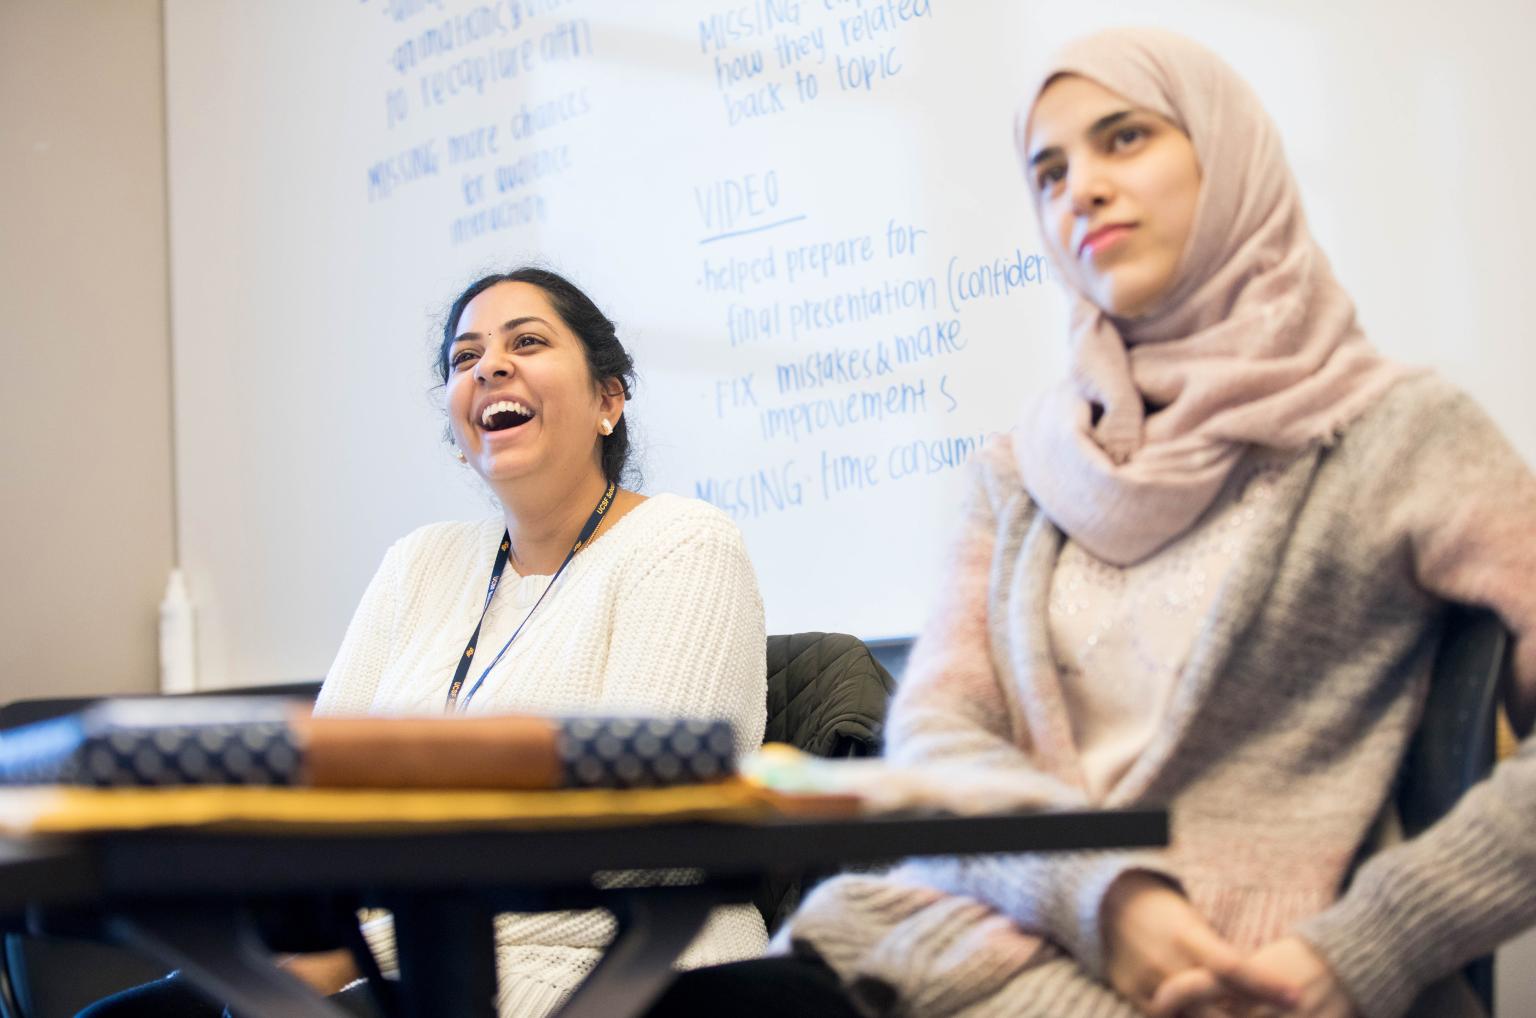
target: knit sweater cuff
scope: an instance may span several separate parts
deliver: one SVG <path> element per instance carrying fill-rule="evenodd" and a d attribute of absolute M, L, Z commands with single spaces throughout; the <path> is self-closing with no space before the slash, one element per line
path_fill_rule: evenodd
<path fill-rule="evenodd" d="M 1443 823 L 1420 837 L 1370 858 L 1360 870 L 1346 894 L 1330 908 L 1298 925 L 1296 931 L 1325 957 L 1363 1018 L 1396 1018 L 1407 1010 L 1421 989 L 1530 924 L 1532 909 L 1531 860 L 1527 856 L 1500 850 L 1509 837 L 1478 817 L 1454 817 Z M 1480 786 L 1463 800 L 1484 797 L 1488 789 Z"/>
<path fill-rule="evenodd" d="M 1523 847 L 1527 797 L 1507 761 L 1492 780 L 1474 788 L 1448 817 L 1419 837 L 1372 856 L 1361 868 L 1346 894 L 1332 907 L 1298 925 L 1296 931 L 1326 958 L 1363 1018 L 1398 1018 L 1423 988 L 1530 925 L 1536 914 L 1536 860 Z"/>
<path fill-rule="evenodd" d="M 1106 973 L 1107 963 L 1102 922 L 1102 905 L 1107 892 L 1120 876 L 1134 872 L 1145 872 L 1163 878 L 1176 887 L 1181 883 L 1158 853 L 1107 853 L 1095 853 L 1061 860 L 1056 876 L 1064 905 L 1072 910 L 1074 920 L 1068 928 L 1052 930 L 1052 935 L 1077 961 L 1084 970 L 1101 982 L 1107 982 Z"/>
<path fill-rule="evenodd" d="M 1330 908 L 1298 925 L 1295 932 L 1323 955 L 1362 1018 L 1396 1018 L 1406 1012 L 1424 983 L 1424 978 L 1438 973 L 1423 973 L 1409 960 L 1427 953 L 1428 944 L 1416 943 L 1427 933 L 1425 924 L 1413 924 L 1411 917 L 1392 900 L 1359 895 L 1346 897 Z"/>

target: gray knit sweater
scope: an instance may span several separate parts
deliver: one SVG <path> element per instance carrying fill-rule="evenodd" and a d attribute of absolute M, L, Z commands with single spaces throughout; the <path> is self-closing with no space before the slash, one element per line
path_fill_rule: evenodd
<path fill-rule="evenodd" d="M 774 942 L 823 957 L 873 1014 L 1130 1018 L 1138 1012 L 1104 984 L 1099 908 L 1107 886 L 1127 869 L 1149 869 L 1174 879 L 1221 933 L 1244 949 L 1297 932 L 1323 953 L 1366 1018 L 1392 1018 L 1404 1012 L 1422 987 L 1536 921 L 1536 739 L 1424 836 L 1376 854 L 1343 890 L 1351 861 L 1382 808 L 1423 702 L 1445 601 L 1484 604 L 1497 610 L 1517 636 L 1517 698 L 1530 702 L 1536 675 L 1536 479 L 1471 400 L 1431 375 L 1403 380 L 1333 443 L 1298 456 L 1275 486 L 1276 507 L 1226 582 L 1189 655 L 1160 728 L 1139 760 L 1097 805 L 1168 804 L 1174 839 L 1168 851 L 986 857 L 909 863 L 886 875 L 841 877 L 820 886 Z M 904 762 L 964 762 L 1012 773 L 1061 806 L 1088 804 L 1047 634 L 1047 591 L 1063 537 L 1026 496 L 1006 437 L 983 453 L 939 609 L 919 641 L 892 708 L 887 753 Z"/>

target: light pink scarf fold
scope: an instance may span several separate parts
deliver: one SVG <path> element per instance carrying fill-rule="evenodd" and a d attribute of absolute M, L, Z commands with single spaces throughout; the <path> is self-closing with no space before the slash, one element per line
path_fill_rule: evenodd
<path fill-rule="evenodd" d="M 1193 229 L 1170 287 L 1150 313 L 1133 319 L 1116 318 L 1090 302 L 1079 263 L 1047 242 L 1057 268 L 1074 293 L 1072 375 L 1027 408 L 1014 445 L 1026 489 L 1053 522 L 1097 557 L 1122 566 L 1144 559 L 1189 528 L 1208 509 L 1246 449 L 1253 445 L 1295 450 L 1337 434 L 1406 372 L 1378 356 L 1359 329 L 1353 306 L 1308 230 L 1277 131 L 1252 90 L 1218 57 L 1190 40 L 1156 29 L 1121 29 L 1096 34 L 1068 46 L 1053 59 L 1018 123 L 1020 154 L 1027 153 L 1028 116 L 1041 91 L 1056 75 L 1081 75 L 1182 127 L 1193 144 L 1203 175 Z M 1103 410 L 1092 424 L 1094 404 Z"/>

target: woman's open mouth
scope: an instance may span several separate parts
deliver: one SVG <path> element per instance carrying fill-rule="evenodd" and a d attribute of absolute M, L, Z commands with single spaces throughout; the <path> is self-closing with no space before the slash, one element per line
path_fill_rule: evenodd
<path fill-rule="evenodd" d="M 483 429 L 490 432 L 501 432 L 517 428 L 533 419 L 534 412 L 519 402 L 511 400 L 503 400 L 488 405 L 482 410 L 480 424 Z"/>

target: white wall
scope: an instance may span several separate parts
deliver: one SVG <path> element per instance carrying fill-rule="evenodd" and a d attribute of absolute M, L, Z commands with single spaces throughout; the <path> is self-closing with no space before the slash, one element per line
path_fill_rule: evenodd
<path fill-rule="evenodd" d="M 0 699 L 151 690 L 156 682 L 156 607 L 173 559 L 173 531 L 161 17 L 159 0 L 5 0 L 0 7 L 0 346 L 0 478 Z"/>

